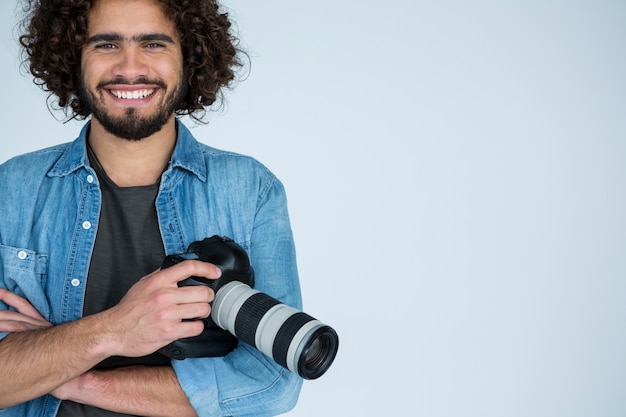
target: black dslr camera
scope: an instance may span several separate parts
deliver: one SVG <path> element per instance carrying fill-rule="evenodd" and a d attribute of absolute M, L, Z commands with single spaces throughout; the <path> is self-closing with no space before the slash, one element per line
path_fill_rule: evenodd
<path fill-rule="evenodd" d="M 245 250 L 228 237 L 214 236 L 191 244 L 185 254 L 167 256 L 161 268 L 166 268 L 189 259 L 201 260 L 218 266 L 222 272 L 221 278 L 214 280 L 198 277 L 191 277 L 178 283 L 179 286 L 204 285 L 213 289 L 215 294 L 210 317 L 203 320 L 206 327 L 200 336 L 176 340 L 159 351 L 174 359 L 184 359 L 188 357 L 207 357 L 224 356 L 237 346 L 238 338 L 258 349 L 282 366 L 306 379 L 316 379 L 326 372 L 334 360 L 338 349 L 338 337 L 334 329 L 310 316 L 254 289 L 254 273 Z"/>

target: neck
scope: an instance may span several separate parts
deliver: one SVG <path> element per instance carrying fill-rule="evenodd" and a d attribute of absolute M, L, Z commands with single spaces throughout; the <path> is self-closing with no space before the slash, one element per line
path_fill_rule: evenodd
<path fill-rule="evenodd" d="M 176 143 L 176 133 L 175 120 L 173 116 L 163 127 L 160 131 L 149 137 L 139 140 L 129 140 L 120 138 L 108 133 L 96 119 L 92 119 L 88 140 L 93 152 L 102 168 L 113 182 L 120 187 L 143 186 L 155 184 L 159 179 L 169 162 Z"/>

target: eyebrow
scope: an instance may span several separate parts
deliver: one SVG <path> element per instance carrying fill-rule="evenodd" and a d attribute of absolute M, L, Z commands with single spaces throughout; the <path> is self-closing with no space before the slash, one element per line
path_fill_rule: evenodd
<path fill-rule="evenodd" d="M 135 35 L 130 38 L 126 38 L 120 34 L 114 33 L 100 33 L 102 34 L 97 34 L 87 39 L 86 44 L 92 44 L 100 42 L 117 42 L 128 41 L 135 42 L 158 41 L 173 44 L 175 43 L 174 39 L 170 36 L 162 33 L 148 33 Z"/>

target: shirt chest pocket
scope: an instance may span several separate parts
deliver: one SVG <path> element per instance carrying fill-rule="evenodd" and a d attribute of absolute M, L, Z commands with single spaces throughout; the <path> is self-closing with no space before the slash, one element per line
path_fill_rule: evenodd
<path fill-rule="evenodd" d="M 50 309 L 48 300 L 45 293 L 45 289 L 48 272 L 48 256 L 43 254 L 39 254 L 28 249 L 0 245 L 0 261 L 2 268 L 0 274 L 0 286 L 4 286 L 8 290 L 27 299 L 40 313 L 45 319 L 50 320 Z"/>

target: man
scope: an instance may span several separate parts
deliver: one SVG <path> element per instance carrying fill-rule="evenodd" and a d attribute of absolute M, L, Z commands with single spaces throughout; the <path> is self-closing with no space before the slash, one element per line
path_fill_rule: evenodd
<path fill-rule="evenodd" d="M 99 416 L 122 415 L 159 416 L 272 415 L 287 411 L 295 405 L 302 381 L 244 342 L 225 357 L 170 360 L 157 350 L 177 339 L 195 336 L 203 331 L 202 321 L 193 319 L 208 317 L 214 294 L 208 287 L 178 287 L 177 282 L 193 275 L 217 280 L 222 271 L 210 263 L 188 260 L 163 270 L 158 268 L 166 254 L 184 252 L 189 244 L 212 235 L 229 236 L 246 249 L 256 273 L 256 288 L 300 309 L 300 291 L 283 186 L 269 171 L 253 159 L 200 145 L 176 118 L 176 114 L 196 114 L 219 98 L 219 90 L 233 79 L 233 68 L 239 64 L 228 18 L 213 0 L 99 0 L 88 2 L 73 0 L 32 0 L 30 5 L 29 26 L 21 40 L 38 83 L 58 97 L 59 105 L 72 111 L 71 117 L 91 117 L 76 141 L 18 157 L 0 166 L 0 408 L 2 416 Z"/>

